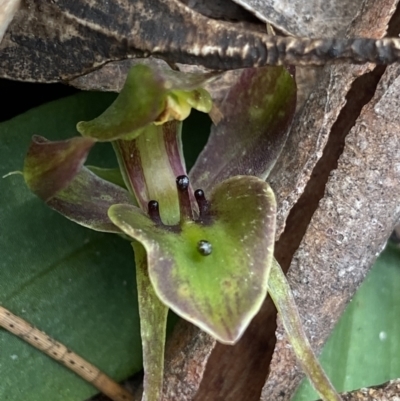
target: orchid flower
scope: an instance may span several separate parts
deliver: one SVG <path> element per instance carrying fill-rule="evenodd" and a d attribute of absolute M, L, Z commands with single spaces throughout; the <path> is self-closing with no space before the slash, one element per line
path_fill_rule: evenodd
<path fill-rule="evenodd" d="M 123 89 L 115 101 L 102 115 L 91 121 L 78 123 L 77 128 L 82 136 L 59 142 L 49 142 L 38 136 L 34 136 L 25 161 L 24 174 L 27 186 L 51 207 L 77 223 L 95 230 L 120 234 L 131 240 L 135 252 L 145 376 L 143 400 L 156 401 L 161 397 L 165 330 L 168 308 L 224 343 L 235 344 L 260 308 L 269 290 L 280 311 L 288 310 L 285 327 L 296 333 L 296 339 L 305 335 L 297 332 L 298 324 L 290 320 L 294 313 L 287 306 L 286 281 L 273 257 L 275 227 L 276 201 L 272 190 L 265 180 L 282 150 L 295 109 L 296 91 L 294 79 L 284 67 L 270 67 L 244 70 L 221 104 L 215 105 L 212 114 L 219 117 L 212 129 L 210 138 L 189 176 L 186 171 L 181 140 L 181 123 L 189 114 L 191 108 L 210 113 L 212 105 L 211 98 L 201 85 L 213 79 L 213 75 L 190 75 L 138 65 L 130 71 Z M 86 167 L 82 165 L 95 142 L 112 142 L 121 172 Z M 301 359 L 306 360 L 309 374 L 322 384 L 319 388 L 326 400 L 338 400 L 337 395 L 308 352 L 309 345 L 299 340 L 294 347 Z M 276 290 L 268 283 L 272 267 L 272 281 L 281 291 Z"/>

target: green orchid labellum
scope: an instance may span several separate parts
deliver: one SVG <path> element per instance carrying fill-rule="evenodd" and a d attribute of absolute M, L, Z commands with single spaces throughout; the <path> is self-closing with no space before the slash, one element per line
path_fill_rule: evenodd
<path fill-rule="evenodd" d="M 160 300 L 181 316 L 212 335 L 221 342 L 231 344 L 236 342 L 259 309 L 266 296 L 269 272 L 272 260 L 275 225 L 276 204 L 274 195 L 267 183 L 255 177 L 237 176 L 227 180 L 216 187 L 207 202 L 202 191 L 198 189 L 195 194 L 200 212 L 198 217 L 194 219 L 188 191 L 188 180 L 186 176 L 180 176 L 177 181 L 180 201 L 181 219 L 180 224 L 173 226 L 164 225 L 161 220 L 157 202 L 151 202 L 149 206 L 150 218 L 132 205 L 113 205 L 109 210 L 109 217 L 123 232 L 143 245 L 147 253 L 149 277 Z"/>

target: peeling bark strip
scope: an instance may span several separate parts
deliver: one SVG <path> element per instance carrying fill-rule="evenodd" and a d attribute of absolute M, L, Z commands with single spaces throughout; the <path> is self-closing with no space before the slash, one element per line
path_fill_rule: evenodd
<path fill-rule="evenodd" d="M 133 396 L 126 390 L 97 368 L 79 356 L 68 349 L 62 344 L 56 341 L 24 320 L 16 316 L 4 308 L 0 306 L 0 326 L 12 333 L 65 366 L 80 376 L 114 401 L 134 401 Z"/>
<path fill-rule="evenodd" d="M 213 69 L 233 69 L 237 68 L 270 65 L 294 64 L 299 65 L 323 65 L 332 60 L 349 61 L 353 63 L 375 62 L 381 64 L 389 64 L 400 60 L 400 39 L 312 39 L 291 37 L 269 36 L 265 34 L 243 30 L 231 23 L 210 20 L 181 5 L 175 0 L 160 0 L 156 1 L 136 1 L 137 7 L 133 6 L 131 14 L 137 30 L 126 34 L 128 48 L 134 48 L 178 62 L 190 64 L 200 64 Z M 137 8 L 143 10 L 140 14 L 136 12 Z"/>
<path fill-rule="evenodd" d="M 255 66 L 288 64 L 305 65 L 321 65 L 334 61 L 357 63 L 373 62 L 380 64 L 388 64 L 400 61 L 400 38 L 372 39 L 312 39 L 291 37 L 269 36 L 254 30 L 245 29 L 238 24 L 208 18 L 194 11 L 177 0 L 112 0 L 105 2 L 101 0 L 81 1 L 55 0 L 50 3 L 44 0 L 26 0 L 24 8 L 18 11 L 0 47 L 0 76 L 21 80 L 46 81 L 68 80 L 91 71 L 110 61 L 153 55 L 164 58 L 171 62 L 202 65 L 208 68 L 224 70 Z"/>
<path fill-rule="evenodd" d="M 304 238 L 291 263 L 288 279 L 296 298 L 296 302 L 303 320 L 305 330 L 315 350 L 321 349 L 336 321 L 362 281 L 385 244 L 400 216 L 400 206 L 398 200 L 398 189 L 400 185 L 400 135 L 399 131 L 400 117 L 398 113 L 400 102 L 398 96 L 400 88 L 400 66 L 393 66 L 386 69 L 373 98 L 363 109 L 355 125 L 346 138 L 345 149 L 338 162 L 338 168 L 332 172 L 326 186 L 324 198 L 319 202 L 319 207 L 314 214 Z M 261 400 L 289 401 L 302 376 L 292 352 L 288 346 L 281 326 L 277 335 L 278 339 L 271 367 L 271 373 L 263 390 Z"/>

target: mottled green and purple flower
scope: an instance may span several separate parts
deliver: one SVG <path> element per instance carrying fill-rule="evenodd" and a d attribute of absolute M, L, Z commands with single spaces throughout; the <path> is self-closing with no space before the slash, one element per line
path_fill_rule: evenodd
<path fill-rule="evenodd" d="M 214 106 L 213 115 L 218 115 L 207 144 L 190 173 L 186 172 L 181 139 L 181 124 L 192 108 L 209 113 L 212 106 L 210 95 L 200 86 L 213 79 L 213 75 L 190 75 L 138 65 L 130 71 L 123 89 L 113 104 L 100 117 L 88 122 L 81 122 L 76 126 L 82 136 L 59 142 L 49 142 L 38 136 L 34 136 L 25 161 L 24 174 L 27 185 L 51 207 L 75 222 L 95 230 L 126 235 L 132 242 L 135 252 L 145 372 L 145 400 L 158 400 L 161 390 L 165 329 L 168 308 L 224 343 L 234 344 L 241 336 L 266 297 L 270 272 L 273 262 L 276 204 L 273 192 L 265 180 L 282 150 L 295 111 L 296 87 L 292 75 L 283 67 L 269 67 L 243 70 L 235 85 L 230 89 L 223 100 Z M 119 164 L 119 170 L 108 170 L 84 166 L 87 155 L 95 142 L 112 142 Z"/>
<path fill-rule="evenodd" d="M 182 185 L 176 184 L 177 177 L 187 177 L 181 142 L 181 120 L 187 117 L 191 107 L 209 113 L 212 99 L 200 86 L 213 77 L 156 70 L 141 65 L 132 69 L 118 98 L 100 117 L 88 122 L 80 122 L 77 127 L 82 136 L 59 142 L 49 142 L 38 136 L 34 137 L 25 161 L 24 174 L 28 186 L 54 209 L 80 224 L 96 230 L 126 234 L 143 245 L 146 251 L 149 277 L 158 296 L 165 305 L 225 343 L 235 343 L 260 307 L 266 295 L 274 240 L 276 206 L 273 192 L 264 180 L 281 150 L 294 112 L 296 93 L 293 78 L 284 68 L 249 69 L 244 71 L 219 108 L 222 119 L 214 126 L 208 143 L 191 173 L 191 181 L 199 191 L 195 192 L 188 180 Z M 117 173 L 82 166 L 89 151 L 97 141 L 111 141 L 117 156 L 124 185 L 120 186 L 111 177 Z M 203 248 L 213 249 L 206 257 Z"/>

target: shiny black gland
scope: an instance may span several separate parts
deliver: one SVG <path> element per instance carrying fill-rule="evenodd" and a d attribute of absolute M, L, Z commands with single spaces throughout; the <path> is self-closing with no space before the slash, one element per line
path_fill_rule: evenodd
<path fill-rule="evenodd" d="M 191 203 L 189 190 L 190 184 L 189 178 L 185 175 L 181 175 L 176 178 L 176 183 L 177 187 L 180 211 L 180 223 L 176 226 L 170 226 L 163 223 L 160 215 L 159 204 L 155 199 L 148 202 L 148 214 L 150 218 L 156 225 L 175 232 L 179 232 L 183 222 L 191 220 L 197 223 L 202 223 L 209 215 L 209 203 L 206 198 L 203 190 L 197 189 L 194 194 L 199 210 L 199 218 L 194 220 L 192 205 Z M 212 252 L 212 244 L 208 241 L 204 239 L 198 241 L 197 246 L 197 251 L 203 256 L 209 256 Z"/>

